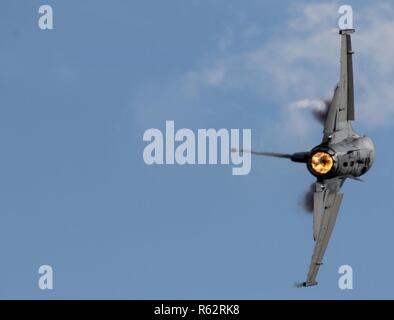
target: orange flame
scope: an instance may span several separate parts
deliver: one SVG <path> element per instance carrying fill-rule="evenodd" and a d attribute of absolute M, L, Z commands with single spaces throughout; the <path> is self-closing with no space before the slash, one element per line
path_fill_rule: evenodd
<path fill-rule="evenodd" d="M 333 159 L 331 155 L 325 152 L 316 152 L 316 153 L 312 155 L 310 163 L 313 171 L 318 174 L 325 174 L 327 173 L 332 169 L 333 165 Z"/>

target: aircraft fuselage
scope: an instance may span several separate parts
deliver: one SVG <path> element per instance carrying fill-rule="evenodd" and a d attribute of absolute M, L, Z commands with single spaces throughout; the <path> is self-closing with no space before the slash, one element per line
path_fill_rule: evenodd
<path fill-rule="evenodd" d="M 311 174 L 319 178 L 326 179 L 336 177 L 352 177 L 356 178 L 366 173 L 371 167 L 373 163 L 375 154 L 373 141 L 368 137 L 355 134 L 354 135 L 341 141 L 342 142 L 331 144 L 323 143 L 317 146 L 310 151 L 307 161 L 307 167 Z"/>

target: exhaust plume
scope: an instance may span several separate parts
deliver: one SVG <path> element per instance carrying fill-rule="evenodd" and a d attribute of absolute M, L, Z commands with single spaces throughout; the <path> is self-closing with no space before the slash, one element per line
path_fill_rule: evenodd
<path fill-rule="evenodd" d="M 302 199 L 300 203 L 301 206 L 305 211 L 309 213 L 313 213 L 314 205 L 313 197 L 315 190 L 315 183 L 312 183 L 309 188 L 309 190 L 305 191 L 305 192 Z"/>
<path fill-rule="evenodd" d="M 303 288 L 304 287 L 303 282 L 299 282 L 298 281 L 294 282 L 294 287 L 299 288 Z"/>
<path fill-rule="evenodd" d="M 330 101 L 326 100 L 316 100 L 304 99 L 306 100 L 302 100 L 291 103 L 289 107 L 290 110 L 305 109 L 311 109 L 313 117 L 317 120 L 322 124 L 324 124 L 329 109 L 330 103 Z"/>
<path fill-rule="evenodd" d="M 239 152 L 244 153 L 242 152 L 248 153 L 255 154 L 253 155 L 267 156 L 271 157 L 284 158 L 291 159 L 292 155 L 293 154 L 289 154 L 270 152 L 264 152 L 249 150 L 242 150 L 244 149 L 238 150 L 234 148 L 230 150 L 232 151 L 230 152 Z"/>

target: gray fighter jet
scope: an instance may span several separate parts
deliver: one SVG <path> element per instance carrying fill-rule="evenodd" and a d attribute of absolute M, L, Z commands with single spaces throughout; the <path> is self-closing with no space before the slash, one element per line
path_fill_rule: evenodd
<path fill-rule="evenodd" d="M 351 121 L 355 120 L 353 72 L 351 36 L 355 29 L 339 31 L 341 39 L 340 66 L 340 80 L 335 89 L 332 100 L 329 104 L 324 126 L 323 138 L 321 143 L 308 152 L 301 152 L 293 154 L 287 154 L 251 151 L 252 154 L 283 158 L 287 158 L 295 162 L 305 163 L 309 172 L 317 178 L 314 185 L 313 202 L 313 234 L 315 245 L 306 281 L 302 285 L 306 287 L 318 284 L 316 278 L 319 268 L 323 262 L 323 257 L 333 230 L 343 196 L 340 189 L 347 178 L 358 180 L 360 176 L 366 173 L 372 165 L 374 160 L 374 146 L 372 140 L 368 137 L 357 134 L 352 128 Z"/>

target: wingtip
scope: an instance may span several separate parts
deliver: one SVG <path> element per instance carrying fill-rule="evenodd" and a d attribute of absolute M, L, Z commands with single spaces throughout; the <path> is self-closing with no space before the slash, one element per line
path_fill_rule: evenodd
<path fill-rule="evenodd" d="M 340 29 L 339 32 L 339 34 L 351 34 L 355 32 L 355 29 Z"/>
<path fill-rule="evenodd" d="M 302 285 L 304 287 L 316 286 L 318 283 L 319 282 L 315 281 L 313 282 L 303 282 Z"/>
<path fill-rule="evenodd" d="M 295 282 L 294 285 L 296 288 L 300 288 L 314 286 L 318 284 L 318 282 L 314 281 L 316 282 Z"/>

